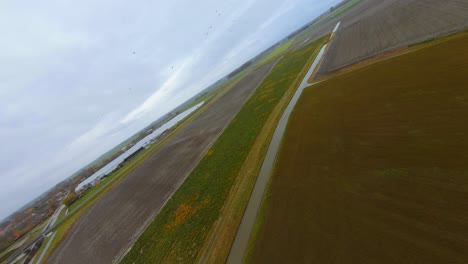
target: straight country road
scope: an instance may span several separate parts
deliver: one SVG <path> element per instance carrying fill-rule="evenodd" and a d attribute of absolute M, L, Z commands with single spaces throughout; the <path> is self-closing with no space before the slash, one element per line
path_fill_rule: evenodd
<path fill-rule="evenodd" d="M 274 133 L 261 168 L 254 187 L 232 246 L 227 260 L 227 264 L 233 264 L 242 263 L 255 222 L 261 203 L 263 195 L 274 167 L 274 165 L 289 118 L 292 111 L 304 89 L 314 84 L 310 84 L 308 81 L 312 75 L 319 67 L 329 44 L 325 44 L 320 50 L 311 66 L 302 81 L 280 119 Z M 335 35 L 340 25 L 340 21 L 335 27 L 332 33 L 331 38 Z"/>

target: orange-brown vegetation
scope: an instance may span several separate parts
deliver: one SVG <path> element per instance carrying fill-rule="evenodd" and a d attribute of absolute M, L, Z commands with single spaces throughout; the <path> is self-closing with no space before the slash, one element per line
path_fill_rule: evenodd
<path fill-rule="evenodd" d="M 207 152 L 206 156 L 211 156 L 214 152 L 215 151 L 211 149 L 210 148 Z"/>

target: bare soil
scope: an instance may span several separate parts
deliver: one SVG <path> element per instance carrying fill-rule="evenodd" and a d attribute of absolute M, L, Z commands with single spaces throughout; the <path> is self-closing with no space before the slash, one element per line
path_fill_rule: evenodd
<path fill-rule="evenodd" d="M 365 0 L 354 8 L 319 28 L 316 34 L 325 30 L 330 30 L 333 24 L 341 20 L 341 26 L 318 73 L 322 75 L 339 70 L 344 67 L 376 55 L 405 46 L 459 31 L 468 28 L 468 0 L 388 0 L 384 1 L 378 0 Z"/>
<path fill-rule="evenodd" d="M 371 65 L 312 86 L 305 90 L 290 118 L 264 207 L 264 221 L 253 249 L 250 261 L 256 263 L 468 263 L 468 153 L 468 126 L 465 119 L 468 114 L 468 52 L 468 36 L 457 38 Z"/>

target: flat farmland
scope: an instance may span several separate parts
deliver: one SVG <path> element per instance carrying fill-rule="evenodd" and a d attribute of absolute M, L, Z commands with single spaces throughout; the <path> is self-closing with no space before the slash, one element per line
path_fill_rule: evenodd
<path fill-rule="evenodd" d="M 257 173 L 249 172 L 253 162 L 260 165 L 263 159 L 262 148 L 269 143 L 269 137 L 263 138 L 269 131 L 263 129 L 267 123 L 273 122 L 273 128 L 277 121 L 269 119 L 284 107 L 283 97 L 290 98 L 297 87 L 298 76 L 302 74 L 304 68 L 325 38 L 298 50 L 288 52 L 281 58 L 277 62 L 268 75 L 235 117 L 208 151 L 188 177 L 138 239 L 120 263 L 224 263 L 235 235 L 246 204 L 256 179 Z M 252 151 L 259 151 L 258 156 L 251 156 Z M 259 147 L 258 142 L 266 142 L 263 146 Z M 244 170 L 249 166 L 249 171 Z M 239 185 L 240 181 L 245 184 Z"/>
<path fill-rule="evenodd" d="M 250 263 L 468 263 L 468 153 L 468 77 L 468 52 L 468 33 L 456 38 L 362 68 L 307 88 L 303 93 L 292 114 L 262 208 L 260 223 L 249 258 Z"/>
<path fill-rule="evenodd" d="M 212 144 L 238 112 L 256 88 L 262 81 L 273 65 L 269 64 L 249 74 L 241 80 L 224 95 L 198 116 L 188 125 L 181 130 L 158 150 L 86 211 L 82 217 L 78 220 L 58 247 L 49 258 L 48 263 L 111 263 L 124 254 L 147 224 L 162 207 L 196 165 Z"/>
<path fill-rule="evenodd" d="M 367 58 L 392 50 L 429 39 L 468 28 L 468 1 L 464 0 L 388 0 L 384 1 L 370 0 L 365 0 L 342 18 L 342 24 L 319 71 L 319 75 L 327 74 Z M 335 23 L 339 19 L 333 19 Z"/>
<path fill-rule="evenodd" d="M 294 44 L 300 47 L 308 44 L 316 40 L 322 36 L 329 34 L 334 29 L 335 25 L 345 17 L 351 17 L 362 12 L 361 8 L 356 8 L 359 4 L 366 0 L 351 0 L 347 2 L 347 3 L 335 10 L 327 16 L 314 23 L 309 26 L 296 36 L 294 38 Z"/>

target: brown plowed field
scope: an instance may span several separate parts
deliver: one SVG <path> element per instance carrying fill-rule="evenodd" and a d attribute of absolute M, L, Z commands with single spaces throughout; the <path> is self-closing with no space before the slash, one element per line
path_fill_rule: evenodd
<path fill-rule="evenodd" d="M 131 246 L 135 237 L 154 216 L 197 164 L 206 151 L 241 108 L 252 93 L 261 82 L 274 64 L 273 62 L 246 76 L 222 97 L 202 113 L 165 144 L 161 149 L 151 156 L 115 187 L 108 192 L 87 211 L 72 228 L 65 238 L 49 259 L 48 263 L 63 263 L 72 264 L 111 263 Z"/>
<path fill-rule="evenodd" d="M 468 0 L 462 0 L 374 0 L 365 0 L 343 16 L 330 21 L 335 23 L 342 19 L 341 26 L 323 62 L 318 74 L 323 75 L 337 70 L 367 58 L 404 46 L 468 28 Z M 329 23 L 323 27 L 330 30 L 331 26 Z M 319 32 L 324 30 L 320 27 Z"/>
<path fill-rule="evenodd" d="M 250 255 L 250 263 L 438 263 L 468 263 L 468 124 L 466 120 L 468 113 L 468 32 L 460 37 L 374 64 L 320 83 L 305 89 L 292 114 L 284 137 L 260 219 L 258 233 Z"/>

